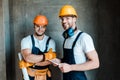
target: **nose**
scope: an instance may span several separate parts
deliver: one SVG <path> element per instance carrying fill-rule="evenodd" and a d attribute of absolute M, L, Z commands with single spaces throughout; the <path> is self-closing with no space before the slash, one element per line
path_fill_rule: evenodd
<path fill-rule="evenodd" d="M 38 28 L 39 30 L 43 30 L 45 28 L 43 26 L 39 26 Z"/>
<path fill-rule="evenodd" d="M 42 26 L 39 26 L 39 29 L 42 29 Z"/>

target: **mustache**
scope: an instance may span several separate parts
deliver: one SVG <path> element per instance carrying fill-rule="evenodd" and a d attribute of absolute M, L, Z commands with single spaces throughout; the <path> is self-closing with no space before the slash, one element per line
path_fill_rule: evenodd
<path fill-rule="evenodd" d="M 34 33 L 38 36 L 43 36 L 44 34 L 43 32 L 42 34 Z"/>

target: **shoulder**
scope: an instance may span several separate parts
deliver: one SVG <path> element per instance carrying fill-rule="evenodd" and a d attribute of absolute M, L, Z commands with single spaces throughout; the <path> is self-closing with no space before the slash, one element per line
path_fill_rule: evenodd
<path fill-rule="evenodd" d="M 80 37 L 81 40 L 85 40 L 88 39 L 88 40 L 93 38 L 88 34 L 89 33 L 83 32 Z"/>
<path fill-rule="evenodd" d="M 85 32 L 81 32 L 83 33 L 79 36 L 78 41 L 79 42 L 82 44 L 85 43 L 93 42 L 93 40 L 91 36 L 87 33 Z"/>
<path fill-rule="evenodd" d="M 29 35 L 25 37 L 20 41 L 22 42 L 26 42 L 31 41 L 31 35 Z"/>
<path fill-rule="evenodd" d="M 31 49 L 32 48 L 32 44 L 31 35 L 29 35 L 25 37 L 21 40 L 21 50 L 25 49 L 29 49 L 27 48 Z"/>

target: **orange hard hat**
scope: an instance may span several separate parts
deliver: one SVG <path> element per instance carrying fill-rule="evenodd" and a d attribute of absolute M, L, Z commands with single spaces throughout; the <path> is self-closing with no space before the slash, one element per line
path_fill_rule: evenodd
<path fill-rule="evenodd" d="M 34 18 L 33 23 L 39 25 L 40 26 L 44 26 L 48 25 L 48 20 L 46 16 L 42 15 L 38 15 Z"/>
<path fill-rule="evenodd" d="M 77 18 L 77 14 L 76 11 L 73 6 L 69 5 L 65 5 L 60 9 L 59 16 L 59 17 L 66 16 L 76 16 Z"/>

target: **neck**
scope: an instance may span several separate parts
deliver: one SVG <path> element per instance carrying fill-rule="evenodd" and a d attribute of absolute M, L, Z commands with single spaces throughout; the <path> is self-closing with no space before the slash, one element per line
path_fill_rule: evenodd
<path fill-rule="evenodd" d="M 38 40 L 42 40 L 44 37 L 44 35 L 39 36 L 35 34 L 34 35 Z"/>
<path fill-rule="evenodd" d="M 74 30 L 74 34 L 76 34 L 78 30 L 77 27 L 77 25 Z"/>

